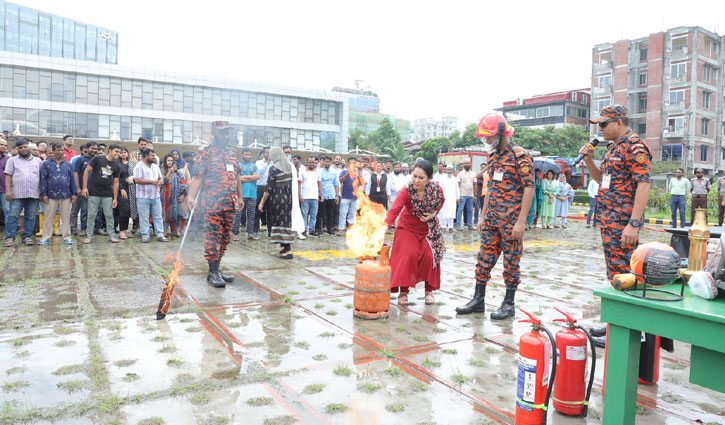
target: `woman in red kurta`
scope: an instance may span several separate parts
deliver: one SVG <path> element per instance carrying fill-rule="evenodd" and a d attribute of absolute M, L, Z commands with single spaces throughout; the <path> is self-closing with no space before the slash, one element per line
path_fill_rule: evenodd
<path fill-rule="evenodd" d="M 391 268 L 391 293 L 401 292 L 398 298 L 399 305 L 407 305 L 409 288 L 421 281 L 425 281 L 425 304 L 433 304 L 435 300 L 431 292 L 440 288 L 440 262 L 445 251 L 445 247 L 437 214 L 444 202 L 443 192 L 438 183 L 432 180 L 433 168 L 429 161 L 421 160 L 416 163 L 412 172 L 412 181 L 400 191 L 387 215 L 385 220 L 389 228 L 393 225 L 400 214 L 396 228 L 390 260 Z"/>

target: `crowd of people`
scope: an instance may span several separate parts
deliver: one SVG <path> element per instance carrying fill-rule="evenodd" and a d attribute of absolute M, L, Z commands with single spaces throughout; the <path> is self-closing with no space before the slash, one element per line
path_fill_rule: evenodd
<path fill-rule="evenodd" d="M 171 235 L 179 237 L 188 220 L 183 206 L 193 153 L 173 150 L 161 160 L 156 156 L 152 143 L 142 137 L 138 139 L 138 150 L 130 153 L 126 147 L 116 144 L 107 145 L 91 141 L 80 146 L 80 153 L 73 150 L 74 138 L 70 135 L 63 136 L 62 142 L 47 143 L 43 141 L 36 144 L 25 138 L 17 139 L 8 147 L 8 136 L 6 132 L 0 138 L 0 202 L 5 229 L 4 247 L 14 246 L 19 232 L 19 241 L 26 245 L 47 245 L 53 236 L 60 236 L 65 244 L 75 244 L 74 234 L 85 244 L 92 244 L 94 235 L 107 236 L 113 244 L 138 234 L 143 242 L 149 242 L 152 224 L 154 235 L 159 242 L 168 242 Z"/>

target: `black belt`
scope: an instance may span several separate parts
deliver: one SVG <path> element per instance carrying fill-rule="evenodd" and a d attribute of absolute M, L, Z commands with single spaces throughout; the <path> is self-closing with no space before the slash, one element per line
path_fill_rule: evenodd
<path fill-rule="evenodd" d="M 707 195 L 705 194 L 693 194 L 693 197 L 699 198 L 702 197 L 707 197 Z"/>

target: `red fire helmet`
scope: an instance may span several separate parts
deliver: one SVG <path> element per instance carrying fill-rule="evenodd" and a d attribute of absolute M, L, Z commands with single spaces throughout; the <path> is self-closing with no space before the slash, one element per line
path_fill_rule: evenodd
<path fill-rule="evenodd" d="M 485 115 L 480 121 L 477 127 L 476 133 L 476 137 L 489 137 L 498 134 L 499 130 L 499 125 L 502 124 L 504 129 L 503 134 L 504 137 L 511 137 L 514 133 L 514 129 L 507 121 L 501 113 L 492 112 Z"/>

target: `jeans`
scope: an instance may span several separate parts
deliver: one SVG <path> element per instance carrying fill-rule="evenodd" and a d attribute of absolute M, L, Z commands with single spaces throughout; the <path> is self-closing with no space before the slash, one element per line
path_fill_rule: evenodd
<path fill-rule="evenodd" d="M 686 200 L 686 195 L 672 195 L 670 200 L 671 216 L 671 225 L 677 229 L 677 213 L 679 210 L 680 223 L 680 227 L 685 227 Z"/>
<path fill-rule="evenodd" d="M 78 215 L 80 211 L 80 216 L 81 229 L 82 233 L 85 233 L 87 222 L 88 198 L 80 196 L 77 196 L 76 200 L 72 206 L 70 220 L 71 228 L 71 232 L 75 233 L 77 227 L 78 221 Z"/>
<path fill-rule="evenodd" d="M 232 228 L 232 233 L 238 236 L 243 216 L 244 215 L 246 226 L 247 235 L 257 234 L 254 231 L 255 226 L 254 226 L 256 218 L 256 198 L 243 198 L 244 204 L 244 209 L 236 212 Z"/>
<path fill-rule="evenodd" d="M 10 214 L 10 202 L 7 201 L 6 198 L 5 192 L 1 192 L 3 193 L 0 193 L 0 209 L 2 210 L 4 219 L 5 219 L 6 223 Z"/>
<path fill-rule="evenodd" d="M 6 217 L 6 238 L 14 239 L 17 233 L 19 220 L 21 211 L 25 210 L 24 217 L 24 224 L 21 238 L 24 239 L 33 236 L 36 218 L 39 206 L 39 199 L 31 198 L 22 198 L 18 199 L 12 199 L 10 202 L 10 213 Z"/>
<path fill-rule="evenodd" d="M 301 205 L 301 209 L 303 220 L 305 224 L 305 231 L 310 233 L 315 231 L 315 227 L 317 216 L 318 208 L 319 204 L 317 199 L 305 199 Z"/>
<path fill-rule="evenodd" d="M 477 225 L 479 221 L 479 215 L 481 211 L 483 204 L 483 200 L 484 198 L 480 195 L 476 195 L 476 200 L 474 208 L 474 225 Z"/>
<path fill-rule="evenodd" d="M 341 231 L 346 231 L 346 224 L 354 224 L 356 215 L 357 205 L 358 204 L 357 199 L 351 199 L 341 198 L 339 206 L 339 211 L 338 230 Z"/>
<path fill-rule="evenodd" d="M 589 225 L 591 221 L 592 218 L 594 218 L 594 223 L 595 227 L 597 225 L 595 212 L 597 204 L 596 198 L 590 198 L 590 208 L 587 214 L 587 225 Z"/>
<path fill-rule="evenodd" d="M 163 219 L 161 198 L 151 199 L 137 198 L 137 208 L 139 216 L 140 227 L 142 239 L 148 239 L 150 234 L 149 214 L 152 214 L 155 233 L 158 237 L 163 235 Z"/>
<path fill-rule="evenodd" d="M 113 218 L 112 197 L 106 197 L 88 196 L 88 213 L 86 229 L 86 234 L 87 238 L 91 238 L 94 230 L 94 225 L 100 207 L 106 220 L 106 230 L 110 238 L 115 238 L 115 230 L 113 224 L 114 223 Z"/>
<path fill-rule="evenodd" d="M 462 196 L 457 212 L 456 217 L 457 227 L 460 228 L 462 224 L 462 214 L 465 206 L 468 221 L 467 225 L 470 227 L 472 226 L 474 197 L 468 196 Z"/>

